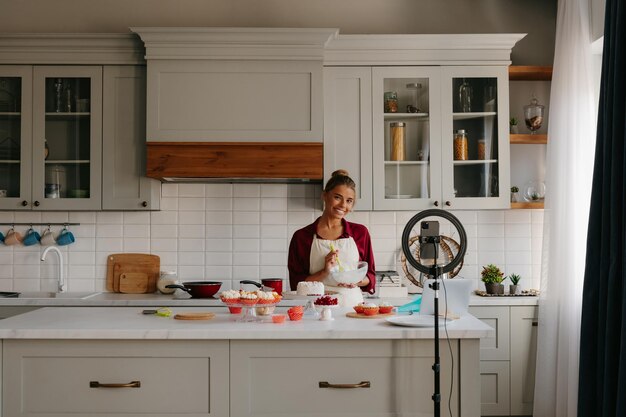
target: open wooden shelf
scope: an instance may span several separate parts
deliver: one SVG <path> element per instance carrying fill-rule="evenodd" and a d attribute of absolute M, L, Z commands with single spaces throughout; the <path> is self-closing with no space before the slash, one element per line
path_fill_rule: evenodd
<path fill-rule="evenodd" d="M 511 209 L 544 209 L 544 202 L 517 202 L 513 203 L 512 201 L 511 205 Z"/>
<path fill-rule="evenodd" d="M 547 144 L 548 139 L 547 134 L 510 134 L 510 144 Z"/>
<path fill-rule="evenodd" d="M 552 77 L 552 66 L 509 66 L 509 81 L 551 81 Z"/>

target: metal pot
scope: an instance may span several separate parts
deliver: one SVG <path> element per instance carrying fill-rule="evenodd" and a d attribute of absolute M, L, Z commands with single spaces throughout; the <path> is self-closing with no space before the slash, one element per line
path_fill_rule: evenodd
<path fill-rule="evenodd" d="M 261 283 L 254 281 L 248 280 L 244 280 L 240 281 L 240 284 L 249 284 L 254 285 L 263 291 L 276 292 L 280 295 L 282 295 L 282 279 L 278 278 L 267 278 L 261 279 Z"/>
<path fill-rule="evenodd" d="M 166 286 L 166 288 L 173 288 L 180 289 L 190 294 L 192 298 L 209 298 L 214 296 L 219 290 L 222 284 L 221 282 L 215 281 L 187 281 L 189 282 L 184 282 L 180 285 L 176 284 L 171 284 Z"/>

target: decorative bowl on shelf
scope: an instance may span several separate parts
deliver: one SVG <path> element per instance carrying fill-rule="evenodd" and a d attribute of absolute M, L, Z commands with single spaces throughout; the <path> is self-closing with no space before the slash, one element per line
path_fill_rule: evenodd
<path fill-rule="evenodd" d="M 540 181 L 531 181 L 526 184 L 524 194 L 524 199 L 528 202 L 542 202 L 545 197 L 545 184 Z"/>

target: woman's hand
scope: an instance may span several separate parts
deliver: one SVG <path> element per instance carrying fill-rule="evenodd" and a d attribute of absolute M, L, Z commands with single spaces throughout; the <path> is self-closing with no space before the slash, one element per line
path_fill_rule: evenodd
<path fill-rule="evenodd" d="M 338 250 L 334 249 L 336 250 L 331 250 L 325 257 L 325 267 L 324 269 L 327 274 L 330 274 L 331 270 L 334 268 L 337 263 Z"/>

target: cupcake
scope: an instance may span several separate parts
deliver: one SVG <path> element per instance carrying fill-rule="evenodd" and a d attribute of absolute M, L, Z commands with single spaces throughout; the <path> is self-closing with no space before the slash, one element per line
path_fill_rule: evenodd
<path fill-rule="evenodd" d="M 276 301 L 272 292 L 258 291 L 256 291 L 256 295 L 258 299 L 258 303 L 261 304 L 272 304 Z"/>
<path fill-rule="evenodd" d="M 229 291 L 225 291 L 220 294 L 220 299 L 226 304 L 235 304 L 240 302 L 240 292 L 235 290 L 227 290 Z"/>
<path fill-rule="evenodd" d="M 290 308 L 289 308 L 287 312 L 290 320 L 293 321 L 297 321 L 302 319 L 304 311 L 302 306 L 295 306 Z"/>
<path fill-rule="evenodd" d="M 360 303 L 356 305 L 353 308 L 357 314 L 363 314 L 364 307 L 364 303 Z"/>
<path fill-rule="evenodd" d="M 257 304 L 259 300 L 256 293 L 252 292 L 250 292 L 242 291 L 241 294 L 240 298 L 240 302 L 245 305 L 249 305 L 249 306 Z"/>
<path fill-rule="evenodd" d="M 379 313 L 379 307 L 376 305 L 371 303 L 367 303 L 363 305 L 363 313 L 367 316 L 371 316 L 375 315 Z"/>
<path fill-rule="evenodd" d="M 393 310 L 393 306 L 385 302 L 382 302 L 379 306 L 379 313 L 382 314 L 388 314 L 392 312 Z"/>

